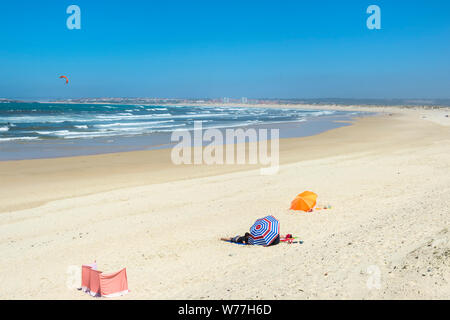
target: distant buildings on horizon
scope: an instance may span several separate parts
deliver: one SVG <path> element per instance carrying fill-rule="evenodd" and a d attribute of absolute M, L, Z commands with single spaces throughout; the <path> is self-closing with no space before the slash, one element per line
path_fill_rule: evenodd
<path fill-rule="evenodd" d="M 223 103 L 228 104 L 284 104 L 327 105 L 357 105 L 404 106 L 450 106 L 450 99 L 357 99 L 335 98 L 311 99 L 275 99 L 277 98 L 250 99 L 246 97 L 236 98 L 222 97 L 224 98 L 154 98 L 118 97 L 98 97 L 96 98 L 83 98 L 61 99 L 34 100 L 34 102 L 74 103 L 103 103 L 126 104 L 219 104 Z M 25 100 L 0 98 L 0 103 L 21 102 L 33 102 L 33 100 Z"/>

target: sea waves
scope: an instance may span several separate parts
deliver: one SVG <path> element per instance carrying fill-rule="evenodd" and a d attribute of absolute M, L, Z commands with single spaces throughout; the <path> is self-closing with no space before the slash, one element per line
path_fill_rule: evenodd
<path fill-rule="evenodd" d="M 185 129 L 192 130 L 196 121 L 202 121 L 203 128 L 214 128 L 243 127 L 251 125 L 290 122 L 303 122 L 311 119 L 333 115 L 339 111 L 264 108 L 225 107 L 159 106 L 125 105 L 54 104 L 35 103 L 9 103 L 7 109 L 0 109 L 0 142 L 57 139 L 87 139 L 103 137 L 143 135 Z"/>

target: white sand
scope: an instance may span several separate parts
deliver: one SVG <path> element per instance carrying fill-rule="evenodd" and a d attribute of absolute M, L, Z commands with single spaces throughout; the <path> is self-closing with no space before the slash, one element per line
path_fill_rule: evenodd
<path fill-rule="evenodd" d="M 450 298 L 450 133 L 448 109 L 437 110 L 382 108 L 386 115 L 356 121 L 355 125 L 329 131 L 313 137 L 286 140 L 282 145 L 282 167 L 276 176 L 260 176 L 258 170 L 228 172 L 212 171 L 204 177 L 190 172 L 180 180 L 175 177 L 182 171 L 167 170 L 162 173 L 168 183 L 146 174 L 151 170 L 163 170 L 151 163 L 129 171 L 142 152 L 122 154 L 120 162 L 115 155 L 61 159 L 0 163 L 0 177 L 3 181 L 0 199 L 4 205 L 0 214 L 0 280 L 2 284 L 0 299 L 93 299 L 87 295 L 68 286 L 71 276 L 68 268 L 97 260 L 101 271 L 112 272 L 126 266 L 131 293 L 119 299 L 299 299 L 338 298 L 365 299 Z M 282 233 L 294 233 L 304 244 L 281 244 L 270 248 L 238 246 L 219 241 L 219 237 L 245 233 L 255 219 L 272 213 L 280 220 Z M 331 204 L 333 209 L 304 214 L 287 210 L 293 197 L 306 189 L 319 193 L 319 204 Z M 70 177 L 61 173 L 71 169 L 78 162 L 81 180 L 74 171 Z M 107 166 L 110 162 L 110 170 L 83 171 L 83 167 Z M 29 202 L 20 191 L 20 184 L 30 193 Z M 75 274 L 75 284 L 79 286 L 79 278 Z"/>

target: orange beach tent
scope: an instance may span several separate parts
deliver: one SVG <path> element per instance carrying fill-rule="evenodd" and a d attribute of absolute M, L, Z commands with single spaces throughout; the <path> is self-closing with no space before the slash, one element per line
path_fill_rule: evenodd
<path fill-rule="evenodd" d="M 316 204 L 317 195 L 313 192 L 309 191 L 306 191 L 296 196 L 296 198 L 291 202 L 291 206 L 290 209 L 295 210 L 299 210 L 307 212 L 308 211 L 313 208 Z"/>

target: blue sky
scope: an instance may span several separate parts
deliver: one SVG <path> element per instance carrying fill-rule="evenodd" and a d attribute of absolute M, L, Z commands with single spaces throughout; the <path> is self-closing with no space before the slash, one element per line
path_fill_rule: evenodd
<path fill-rule="evenodd" d="M 443 0 L 416 1 L 412 0 L 362 1 L 351 0 L 281 1 L 212 1 L 145 1 L 141 0 L 113 1 L 74 0 L 34 1 L 14 0 L 0 3 L 0 97 L 13 98 L 57 98 L 109 96 L 186 97 L 313 98 L 339 97 L 344 98 L 450 98 L 450 1 Z M 68 30 L 66 26 L 66 7 L 76 3 L 81 9 L 81 30 Z M 381 30 L 370 30 L 366 27 L 367 7 L 376 3 L 381 9 Z M 67 86 L 57 77 L 66 74 L 71 80 Z"/>

